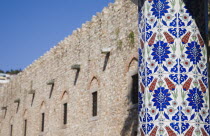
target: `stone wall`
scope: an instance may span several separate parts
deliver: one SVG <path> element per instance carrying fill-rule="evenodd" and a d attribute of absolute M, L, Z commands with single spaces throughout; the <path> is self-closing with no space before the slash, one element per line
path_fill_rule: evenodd
<path fill-rule="evenodd" d="M 27 136 L 37 136 L 39 135 L 52 136 L 118 136 L 135 135 L 137 125 L 136 105 L 132 105 L 130 100 L 131 80 L 131 76 L 137 73 L 137 53 L 138 41 L 137 22 L 138 18 L 137 6 L 128 0 L 116 0 L 116 2 L 103 9 L 103 11 L 92 17 L 91 21 L 84 24 L 71 35 L 67 37 L 29 66 L 8 84 L 0 88 L 0 119 L 0 136 L 9 136 L 11 132 L 11 124 L 13 136 L 24 136 L 24 123 L 27 119 Z M 98 116 L 92 117 L 92 91 L 98 91 Z M 68 102 L 68 121 L 67 125 L 63 125 L 63 104 Z M 45 131 L 41 133 L 41 114 L 45 112 Z M 45 84 L 54 78 L 54 87 L 51 98 L 49 98 L 51 85 Z M 81 68 L 78 75 L 76 70 L 70 69 L 73 64 L 80 64 Z M 111 48 L 110 56 L 101 53 L 102 48 Z M 28 93 L 32 90 L 35 90 L 34 99 L 32 94 Z M 20 99 L 19 107 L 14 101 Z M 79 76 L 75 83 L 76 75 Z M 6 111 L 3 107 L 7 107 Z"/>

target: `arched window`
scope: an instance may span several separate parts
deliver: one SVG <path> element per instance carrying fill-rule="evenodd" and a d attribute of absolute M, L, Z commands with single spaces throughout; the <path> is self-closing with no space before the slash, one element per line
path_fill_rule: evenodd
<path fill-rule="evenodd" d="M 128 62 L 127 64 L 128 84 L 129 82 L 128 86 L 129 84 L 128 88 L 129 93 L 128 96 L 129 94 L 129 99 L 131 104 L 137 104 L 138 102 L 138 93 L 139 89 L 138 85 L 139 87 L 138 82 L 138 59 L 136 57 L 132 57 Z"/>
<path fill-rule="evenodd" d="M 45 101 L 42 101 L 40 108 L 40 110 L 41 116 L 40 114 L 41 118 L 40 116 L 41 120 L 41 123 L 40 128 L 42 134 L 45 130 L 45 126 L 46 118 L 45 120 L 46 116 L 45 118 L 45 112 L 46 106 Z"/>
<path fill-rule="evenodd" d="M 60 115 L 61 113 L 60 119 L 61 117 L 61 123 L 60 121 L 62 128 L 66 128 L 68 126 L 66 126 L 68 123 L 68 107 L 69 103 L 68 105 L 69 96 L 67 91 L 63 91 L 60 99 L 61 108 Z"/>
<path fill-rule="evenodd" d="M 92 100 L 90 101 L 91 107 L 92 110 L 91 111 L 91 115 L 92 117 L 96 117 L 98 116 L 99 106 L 98 108 L 99 102 L 98 104 L 99 100 L 98 98 L 99 94 L 99 82 L 98 78 L 97 78 L 94 76 L 89 84 L 88 88 L 90 91 L 91 95 L 90 99 Z"/>
<path fill-rule="evenodd" d="M 27 136 L 27 124 L 28 120 L 27 122 L 27 117 L 28 113 L 26 108 L 23 114 L 24 125 L 23 128 L 24 136 Z"/>
<path fill-rule="evenodd" d="M 139 90 L 138 85 L 138 74 L 136 74 L 132 76 L 132 85 L 131 94 L 131 98 L 132 104 L 137 104 L 138 102 L 138 88 Z"/>

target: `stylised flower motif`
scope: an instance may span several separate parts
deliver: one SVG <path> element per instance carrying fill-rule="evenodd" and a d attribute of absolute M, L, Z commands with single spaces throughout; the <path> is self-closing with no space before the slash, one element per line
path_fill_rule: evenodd
<path fill-rule="evenodd" d="M 165 43 L 162 41 L 158 41 L 155 45 L 154 43 L 154 48 L 151 50 L 153 50 L 152 55 L 153 55 L 153 59 L 159 63 L 157 64 L 163 64 L 161 63 L 167 59 L 165 58 L 169 58 L 168 54 L 172 52 L 169 51 L 169 46 L 168 48 L 167 43 Z"/>
<path fill-rule="evenodd" d="M 188 94 L 189 98 L 188 96 L 187 101 L 189 101 L 189 105 L 187 106 L 192 106 L 192 109 L 195 109 L 195 112 L 199 112 L 203 106 L 204 100 L 203 101 L 202 90 L 201 92 L 198 88 L 194 88 L 189 90 L 190 93 Z"/>
<path fill-rule="evenodd" d="M 203 47 L 205 43 L 204 42 L 200 34 L 197 34 L 198 39 L 201 46 Z"/>
<path fill-rule="evenodd" d="M 198 80 L 202 91 L 204 94 L 206 91 L 206 89 L 204 84 L 200 79 Z"/>
<path fill-rule="evenodd" d="M 155 18 L 154 17 L 150 17 L 152 18 L 149 18 L 148 22 L 151 24 L 153 24 L 155 22 Z"/>
<path fill-rule="evenodd" d="M 181 59 L 185 59 L 185 54 L 181 54 Z"/>
<path fill-rule="evenodd" d="M 155 106 L 160 110 L 158 111 L 163 111 L 165 107 L 166 108 L 168 107 L 166 106 L 171 104 L 168 102 L 172 100 L 172 98 L 170 98 L 170 96 L 171 94 L 167 92 L 170 90 L 163 88 L 165 87 L 159 87 L 156 91 L 155 89 L 155 94 L 152 96 L 155 97 L 151 100 L 154 102 L 154 106 Z"/>
<path fill-rule="evenodd" d="M 150 101 L 148 104 L 149 109 L 150 108 L 152 107 L 152 103 Z"/>
<path fill-rule="evenodd" d="M 169 136 L 176 136 L 176 133 L 171 129 L 172 128 L 179 133 L 180 133 L 179 130 L 179 125 L 178 124 L 180 123 L 170 123 L 171 128 L 168 126 L 165 126 L 165 128 Z"/>
<path fill-rule="evenodd" d="M 175 9 L 172 8 L 169 10 L 171 14 L 174 14 L 175 13 Z"/>
<path fill-rule="evenodd" d="M 199 62 L 199 67 L 202 69 L 204 69 L 205 65 L 201 62 L 200 64 Z"/>
<path fill-rule="evenodd" d="M 177 101 L 173 101 L 172 103 L 172 107 L 173 105 L 174 107 L 178 105 Z"/>
<path fill-rule="evenodd" d="M 153 109 L 149 109 L 151 110 L 149 111 L 151 115 L 156 115 L 156 109 L 155 108 L 151 108 Z"/>
<path fill-rule="evenodd" d="M 199 133 L 201 133 L 199 128 L 198 127 L 195 131 L 196 134 L 199 135 L 201 134 Z"/>
<path fill-rule="evenodd" d="M 140 113 L 140 116 L 144 116 L 145 113 L 146 112 L 142 110 Z"/>
<path fill-rule="evenodd" d="M 150 17 L 151 15 L 150 11 L 148 14 L 147 12 L 147 17 Z"/>
<path fill-rule="evenodd" d="M 193 81 L 194 86 L 198 86 L 198 81 L 196 80 Z"/>
<path fill-rule="evenodd" d="M 166 21 L 171 21 L 173 17 L 171 16 L 173 15 L 169 14 L 165 16 Z"/>
<path fill-rule="evenodd" d="M 169 78 L 165 77 L 164 79 L 168 87 L 168 89 L 174 91 L 176 87 L 175 85 Z"/>
<path fill-rule="evenodd" d="M 184 83 L 183 88 L 184 91 L 190 90 L 189 89 L 191 85 L 191 83 L 193 79 L 191 78 L 190 78 Z"/>
<path fill-rule="evenodd" d="M 191 35 L 191 32 L 187 32 L 182 38 L 182 43 L 184 44 L 188 43 L 189 39 Z"/>
<path fill-rule="evenodd" d="M 149 46 L 152 46 L 154 44 L 156 37 L 157 33 L 154 33 L 150 39 L 148 43 Z"/>
<path fill-rule="evenodd" d="M 173 65 L 173 61 L 171 60 L 170 60 L 166 61 L 167 68 L 168 67 L 172 67 Z"/>
<path fill-rule="evenodd" d="M 189 107 L 188 106 L 185 110 L 184 108 L 184 112 L 188 115 L 190 115 L 192 111 L 193 110 Z"/>
<path fill-rule="evenodd" d="M 190 42 L 192 43 L 188 43 L 188 47 L 186 47 L 187 49 L 188 50 L 184 53 L 188 54 L 187 58 L 191 60 L 190 61 L 194 62 L 193 63 L 193 64 L 197 64 L 201 59 L 202 54 L 201 53 L 200 44 L 199 46 L 197 42 Z"/>
<path fill-rule="evenodd" d="M 205 62 L 206 60 L 205 56 L 204 58 L 203 56 L 202 61 Z"/>
<path fill-rule="evenodd" d="M 192 39 L 196 39 L 197 36 L 194 34 L 192 35 Z M 196 29 L 196 28 L 195 27 L 195 29 Z M 195 30 L 193 32 L 196 30 L 192 29 Z"/>
<path fill-rule="evenodd" d="M 158 130 L 160 134 L 163 134 L 165 132 L 165 128 L 164 130 L 162 127 Z"/>
<path fill-rule="evenodd" d="M 184 9 L 182 8 L 178 11 L 180 11 L 180 13 L 184 13 Z"/>
<path fill-rule="evenodd" d="M 157 39 L 162 39 L 163 37 L 163 35 L 161 34 L 157 34 Z M 162 29 L 158 29 L 159 32 L 163 30 Z"/>
<path fill-rule="evenodd" d="M 207 115 L 207 114 L 206 110 L 202 109 L 204 110 L 201 110 L 201 114 L 203 117 Z"/>
<path fill-rule="evenodd" d="M 168 13 L 168 11 L 167 11 L 170 7 L 167 5 L 170 3 L 165 0 L 153 0 L 154 4 L 152 4 L 153 9 L 152 7 L 151 11 L 153 11 L 153 15 L 155 15 L 158 19 L 165 15 L 165 13 Z"/>
<path fill-rule="evenodd" d="M 173 44 L 174 42 L 174 38 L 167 32 L 163 32 L 164 35 L 166 39 L 169 44 Z"/>
<path fill-rule="evenodd" d="M 182 104 L 183 107 L 186 107 L 187 106 L 187 102 L 185 101 L 183 101 Z"/>
<path fill-rule="evenodd" d="M 185 67 L 189 67 L 190 66 L 190 62 L 187 60 L 186 59 L 183 63 L 183 64 Z"/>
<path fill-rule="evenodd" d="M 170 107 L 166 110 L 169 112 L 167 113 L 171 115 L 174 114 L 175 110 L 173 107 L 172 107 Z"/>
<path fill-rule="evenodd" d="M 186 131 L 185 136 L 192 136 L 193 134 L 193 132 L 195 128 L 196 127 L 192 126 Z"/>
<path fill-rule="evenodd" d="M 157 131 L 159 127 L 158 126 L 154 126 L 156 127 L 151 131 L 150 135 L 156 135 L 157 133 Z"/>
<path fill-rule="evenodd" d="M 142 73 L 145 68 L 145 65 L 142 63 L 139 67 L 141 71 Z"/>
<path fill-rule="evenodd" d="M 149 68 L 154 69 L 152 68 L 156 68 L 154 67 L 156 66 L 154 61 L 153 61 L 149 63 Z"/>
<path fill-rule="evenodd" d="M 171 57 L 172 59 L 176 59 L 176 55 L 175 54 L 171 54 Z"/>
<path fill-rule="evenodd" d="M 188 21 L 189 17 L 187 14 L 185 14 L 182 16 L 182 20 L 187 21 Z"/>
<path fill-rule="evenodd" d="M 161 79 L 159 79 L 158 82 L 159 86 L 162 86 L 164 83 L 165 82 Z"/>
<path fill-rule="evenodd" d="M 150 85 L 149 88 L 150 93 L 151 92 L 153 92 L 156 86 L 156 84 L 158 79 L 156 77 Z"/>

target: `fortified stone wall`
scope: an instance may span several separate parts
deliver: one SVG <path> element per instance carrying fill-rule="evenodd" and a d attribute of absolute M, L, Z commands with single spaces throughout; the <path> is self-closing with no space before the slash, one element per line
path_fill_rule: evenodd
<path fill-rule="evenodd" d="M 14 136 L 23 136 L 25 129 L 24 121 L 27 120 L 26 131 L 26 136 L 36 136 L 40 135 L 51 136 L 102 136 L 135 135 L 137 125 L 137 116 L 136 105 L 131 104 L 131 86 L 132 80 L 131 76 L 137 73 L 137 60 L 138 34 L 137 29 L 138 15 L 137 6 L 128 0 L 117 0 L 114 4 L 110 4 L 108 7 L 104 8 L 102 12 L 93 17 L 91 21 L 84 24 L 71 35 L 67 37 L 29 66 L 8 84 L 0 88 L 0 136 L 8 136 L 12 134 Z M 92 92 L 98 91 L 98 115 L 92 118 Z M 68 102 L 68 116 L 67 125 L 63 125 L 63 104 Z M 41 114 L 45 112 L 45 130 L 41 133 Z M 54 80 L 54 87 L 50 98 L 51 85 L 47 85 L 47 81 Z M 111 48 L 110 55 L 104 54 L 100 51 L 104 48 Z M 80 71 L 70 69 L 75 64 L 80 64 Z M 34 95 L 29 92 L 35 91 Z M 19 104 L 13 101 L 19 102 Z"/>

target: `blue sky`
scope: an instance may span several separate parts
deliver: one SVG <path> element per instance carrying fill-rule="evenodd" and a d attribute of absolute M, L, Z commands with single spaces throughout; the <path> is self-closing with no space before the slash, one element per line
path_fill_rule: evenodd
<path fill-rule="evenodd" d="M 52 47 L 69 35 L 77 28 L 81 27 L 81 24 L 91 20 L 92 16 L 96 14 L 96 12 L 101 12 L 104 6 L 108 6 L 108 3 L 113 3 L 115 0 L 0 0 L 0 65 L 0 69 L 4 70 L 17 69 L 23 69 L 33 62 L 36 59 L 43 54 Z"/>

